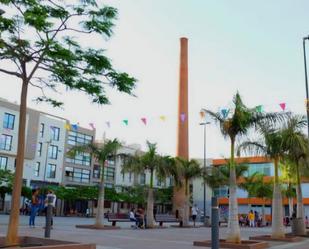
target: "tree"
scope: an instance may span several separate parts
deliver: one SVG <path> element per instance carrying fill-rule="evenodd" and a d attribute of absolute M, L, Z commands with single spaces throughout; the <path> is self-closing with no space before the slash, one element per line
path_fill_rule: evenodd
<path fill-rule="evenodd" d="M 105 92 L 105 87 L 115 87 L 118 91 L 131 94 L 136 80 L 125 73 L 117 72 L 112 66 L 110 61 L 104 54 L 104 49 L 86 48 L 81 46 L 81 38 L 91 35 L 96 39 L 107 38 L 111 36 L 114 23 L 117 13 L 117 9 L 107 6 L 99 6 L 95 0 L 72 1 L 50 0 L 1 0 L 0 29 L 0 58 L 1 62 L 0 72 L 19 79 L 21 83 L 21 89 L 16 167 L 11 210 L 6 241 L 7 245 L 18 244 L 19 208 L 23 169 L 25 145 L 25 134 L 28 86 L 36 87 L 42 91 L 42 96 L 37 97 L 37 101 L 44 101 L 58 107 L 62 103 L 44 94 L 48 90 L 58 91 L 59 87 L 63 86 L 70 90 L 76 90 L 81 91 L 89 95 L 94 103 L 105 104 L 109 102 Z"/>
<path fill-rule="evenodd" d="M 241 144 L 238 149 L 239 151 L 243 150 L 244 151 L 254 152 L 257 154 L 261 154 L 273 160 L 275 173 L 274 178 L 274 185 L 272 207 L 272 238 L 281 238 L 285 237 L 283 222 L 283 218 L 282 197 L 281 188 L 279 180 L 279 164 L 281 159 L 284 158 L 286 151 L 283 144 L 283 135 L 281 130 L 266 125 L 262 125 L 260 131 L 263 136 L 262 141 L 246 141 Z"/>
<path fill-rule="evenodd" d="M 185 193 L 185 204 L 182 216 L 183 223 L 184 227 L 189 225 L 190 201 L 189 196 L 190 198 L 190 192 L 189 185 L 192 180 L 201 176 L 202 174 L 202 170 L 199 163 L 195 160 L 187 160 L 179 157 L 175 159 L 175 163 L 173 164 L 173 168 L 174 168 L 171 173 L 171 174 L 174 178 L 174 179 L 176 186 L 180 187 L 184 187 Z"/>
<path fill-rule="evenodd" d="M 75 146 L 69 151 L 69 155 L 73 156 L 77 153 L 83 152 L 87 152 L 91 154 L 101 165 L 100 174 L 100 181 L 99 190 L 98 203 L 96 216 L 95 227 L 104 227 L 104 198 L 105 190 L 104 173 L 105 165 L 107 161 L 110 157 L 114 156 L 121 145 L 117 139 L 113 140 L 107 140 L 102 143 L 92 143 L 84 145 L 79 146 Z"/>
<path fill-rule="evenodd" d="M 209 110 L 203 110 L 210 116 L 219 124 L 221 132 L 224 137 L 228 137 L 230 141 L 231 146 L 230 147 L 230 162 L 231 164 L 230 169 L 229 192 L 230 190 L 229 201 L 229 218 L 228 225 L 229 229 L 226 241 L 239 243 L 241 240 L 239 224 L 238 219 L 238 206 L 236 193 L 237 185 L 236 181 L 235 164 L 235 145 L 236 139 L 247 134 L 250 128 L 257 128 L 260 123 L 275 123 L 279 120 L 281 120 L 284 116 L 277 113 L 268 113 L 260 112 L 255 108 L 251 109 L 246 106 L 243 102 L 238 92 L 235 94 L 233 101 L 234 108 L 231 112 L 227 111 L 221 112 L 213 112 Z"/>
<path fill-rule="evenodd" d="M 255 197 L 256 193 L 256 183 L 259 177 L 260 173 L 256 172 L 251 175 L 243 177 L 243 182 L 239 184 L 240 188 L 244 189 L 248 194 L 249 205 L 249 209 L 251 209 L 251 207 L 250 198 Z"/>
<path fill-rule="evenodd" d="M 171 163 L 171 159 L 168 157 L 164 157 L 157 154 L 157 148 L 155 143 L 151 143 L 147 141 L 148 152 L 142 154 L 137 152 L 134 156 L 127 156 L 125 161 L 123 165 L 123 172 L 133 172 L 139 174 L 149 172 L 150 176 L 150 182 L 148 187 L 147 208 L 146 215 L 147 223 L 147 227 L 154 227 L 154 216 L 153 212 L 154 206 L 154 176 L 158 177 L 156 178 L 163 179 L 167 174 L 166 167 Z"/>

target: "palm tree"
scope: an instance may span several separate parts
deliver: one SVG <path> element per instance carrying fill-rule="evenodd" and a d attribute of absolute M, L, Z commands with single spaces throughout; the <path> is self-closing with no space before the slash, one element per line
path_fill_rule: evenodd
<path fill-rule="evenodd" d="M 202 170 L 199 163 L 195 160 L 188 160 L 181 158 L 177 157 L 174 164 L 169 164 L 173 167 L 168 167 L 173 169 L 169 172 L 174 178 L 176 186 L 180 187 L 184 187 L 185 195 L 185 201 L 183 211 L 183 213 L 181 214 L 184 227 L 189 225 L 190 201 L 190 190 L 189 185 L 192 180 L 201 176 L 202 174 Z"/>
<path fill-rule="evenodd" d="M 164 157 L 157 154 L 157 148 L 155 143 L 151 143 L 147 140 L 148 151 L 142 154 L 138 153 L 133 156 L 127 156 L 125 161 L 123 165 L 123 172 L 133 172 L 139 174 L 144 173 L 148 171 L 150 174 L 150 181 L 148 189 L 147 206 L 146 216 L 147 222 L 147 227 L 154 227 L 154 216 L 153 212 L 154 208 L 154 176 L 156 175 L 158 179 L 163 179 L 167 174 L 167 170 L 166 172 L 167 167 L 172 161 L 168 156 Z"/>
<path fill-rule="evenodd" d="M 259 129 L 263 136 L 263 141 L 248 141 L 244 142 L 239 146 L 238 150 L 242 151 L 256 152 L 257 154 L 261 154 L 273 160 L 275 173 L 274 178 L 274 186 L 272 206 L 272 238 L 281 238 L 285 237 L 283 222 L 282 194 L 279 179 L 279 164 L 281 159 L 284 158 L 286 151 L 283 144 L 283 138 L 282 131 L 271 127 L 266 125 L 264 125 Z"/>
<path fill-rule="evenodd" d="M 233 101 L 234 107 L 233 111 L 229 115 L 225 112 L 213 112 L 209 110 L 203 110 L 208 114 L 219 124 L 221 132 L 224 137 L 228 137 L 230 141 L 230 161 L 231 165 L 230 169 L 229 192 L 230 190 L 229 201 L 229 228 L 228 235 L 226 240 L 230 242 L 234 242 L 239 243 L 241 240 L 239 224 L 238 219 L 238 206 L 236 192 L 237 187 L 235 167 L 235 143 L 237 138 L 243 136 L 247 134 L 250 128 L 255 127 L 255 128 L 261 123 L 275 123 L 279 120 L 281 120 L 284 116 L 277 113 L 265 113 L 257 111 L 256 108 L 252 109 L 248 108 L 243 102 L 238 92 L 234 97 Z"/>
<path fill-rule="evenodd" d="M 105 165 L 107 161 L 110 157 L 115 155 L 117 151 L 121 146 L 120 142 L 116 139 L 111 140 L 106 140 L 102 143 L 93 143 L 77 146 L 75 146 L 67 153 L 71 156 L 75 156 L 76 153 L 87 152 L 93 155 L 93 157 L 101 164 L 100 177 L 99 192 L 97 210 L 95 224 L 97 228 L 104 227 L 104 196 L 105 192 L 104 173 Z"/>
<path fill-rule="evenodd" d="M 249 209 L 251 209 L 251 204 L 250 199 L 254 197 L 256 197 L 256 184 L 259 178 L 260 174 L 259 172 L 256 172 L 251 175 L 247 176 L 245 176 L 243 182 L 242 182 L 239 184 L 240 188 L 244 189 L 248 194 L 248 201 Z"/>

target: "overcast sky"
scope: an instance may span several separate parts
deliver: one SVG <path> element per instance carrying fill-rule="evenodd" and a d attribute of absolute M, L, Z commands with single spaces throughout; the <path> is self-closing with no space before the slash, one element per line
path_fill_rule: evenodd
<path fill-rule="evenodd" d="M 138 143 L 144 146 L 146 139 L 158 143 L 159 151 L 165 154 L 175 155 L 176 147 L 176 135 L 179 52 L 179 38 L 184 36 L 189 38 L 189 88 L 190 156 L 202 158 L 203 154 L 203 130 L 199 125 L 200 119 L 199 112 L 202 107 L 217 110 L 230 107 L 232 98 L 238 89 L 248 107 L 263 104 L 266 111 L 280 111 L 279 103 L 286 102 L 287 109 L 299 113 L 305 113 L 304 101 L 305 97 L 303 60 L 302 47 L 302 37 L 309 34 L 309 2 L 305 0 L 260 0 L 256 1 L 238 0 L 233 1 L 227 0 L 216 1 L 210 0 L 115 0 L 103 2 L 118 8 L 119 14 L 113 37 L 104 43 L 91 39 L 84 38 L 85 45 L 105 48 L 115 67 L 132 75 L 138 79 L 136 98 L 109 91 L 112 105 L 101 107 L 91 104 L 87 97 L 75 92 L 64 92 L 58 97 L 65 102 L 64 109 L 55 109 L 44 104 L 37 105 L 32 99 L 38 94 L 34 88 L 30 90 L 28 103 L 30 107 L 52 113 L 69 119 L 74 123 L 78 122 L 83 126 L 87 126 L 91 121 L 97 128 L 97 138 L 101 139 L 105 131 L 108 138 L 116 137 L 128 143 Z M 213 124 L 207 128 L 207 157 L 228 157 L 229 145 L 221 136 L 218 128 Z M 14 79 L 0 74 L 1 89 L 0 97 L 19 102 L 20 83 Z M 141 121 L 142 116 L 148 118 L 146 127 Z M 123 124 L 122 119 L 129 119 L 128 127 Z M 166 121 L 162 122 L 159 118 L 162 114 L 166 116 Z M 110 129 L 106 124 L 109 120 Z"/>

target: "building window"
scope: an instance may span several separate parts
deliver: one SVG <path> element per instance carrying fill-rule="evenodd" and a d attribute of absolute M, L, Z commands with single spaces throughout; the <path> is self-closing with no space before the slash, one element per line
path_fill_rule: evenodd
<path fill-rule="evenodd" d="M 56 165 L 54 164 L 48 164 L 47 167 L 46 173 L 47 173 L 46 177 L 49 178 L 55 178 L 56 176 Z"/>
<path fill-rule="evenodd" d="M 42 138 L 44 135 L 44 127 L 45 127 L 44 123 L 41 123 L 40 126 L 40 137 Z"/>
<path fill-rule="evenodd" d="M 37 155 L 40 156 L 42 155 L 42 142 L 39 142 L 38 145 Z"/>
<path fill-rule="evenodd" d="M 39 176 L 40 166 L 40 162 L 36 162 L 34 170 L 34 174 L 37 178 Z"/>
<path fill-rule="evenodd" d="M 65 176 L 68 181 L 73 181 L 73 171 L 74 173 L 73 167 L 65 167 Z"/>
<path fill-rule="evenodd" d="M 58 146 L 52 145 L 50 145 L 48 149 L 48 157 L 51 159 L 57 159 L 58 151 Z"/>
<path fill-rule="evenodd" d="M 66 158 L 66 162 L 74 164 L 81 165 L 90 166 L 91 164 L 91 157 L 90 153 L 84 152 L 78 152 L 76 153 L 74 158 L 70 158 L 68 157 Z"/>
<path fill-rule="evenodd" d="M 67 167 L 66 166 L 65 171 L 66 180 L 75 182 L 84 183 L 89 183 L 90 181 L 90 170 L 80 169 L 71 167 Z"/>
<path fill-rule="evenodd" d="M 3 128 L 8 129 L 9 129 L 13 130 L 14 128 L 15 119 L 15 115 L 7 113 L 5 113 L 4 116 L 3 124 Z"/>
<path fill-rule="evenodd" d="M 131 182 L 132 178 L 132 172 L 129 172 L 129 182 Z"/>
<path fill-rule="evenodd" d="M 8 161 L 8 157 L 6 157 L 0 156 L 0 169 L 6 170 Z"/>
<path fill-rule="evenodd" d="M 159 179 L 157 179 L 157 186 L 161 186 L 162 185 L 162 181 Z"/>
<path fill-rule="evenodd" d="M 55 141 L 59 141 L 60 135 L 60 128 L 53 126 L 51 126 L 51 134 L 52 132 L 51 136 L 51 139 Z"/>
<path fill-rule="evenodd" d="M 173 177 L 169 177 L 169 186 L 173 186 L 174 182 L 173 184 Z"/>
<path fill-rule="evenodd" d="M 110 181 L 114 181 L 115 175 L 115 168 L 111 167 L 107 167 L 104 172 L 104 176 L 105 180 Z"/>
<path fill-rule="evenodd" d="M 10 151 L 12 146 L 12 139 L 13 137 L 9 135 L 2 134 L 0 138 L 0 149 L 3 150 Z"/>
<path fill-rule="evenodd" d="M 143 172 L 140 176 L 140 184 L 144 185 L 146 182 L 146 174 L 144 173 Z"/>
<path fill-rule="evenodd" d="M 100 177 L 100 166 L 98 165 L 94 165 L 93 172 L 93 178 L 99 179 Z"/>
<path fill-rule="evenodd" d="M 75 146 L 76 145 L 83 145 L 88 144 L 92 142 L 93 138 L 92 136 L 76 132 L 72 131 L 69 131 L 68 140 L 68 144 Z"/>

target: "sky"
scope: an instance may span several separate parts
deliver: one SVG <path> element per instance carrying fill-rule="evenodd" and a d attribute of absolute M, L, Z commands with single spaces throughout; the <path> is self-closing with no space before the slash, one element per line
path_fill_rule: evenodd
<path fill-rule="evenodd" d="M 215 111 L 232 106 L 232 97 L 238 90 L 249 107 L 263 105 L 265 111 L 281 111 L 279 103 L 286 103 L 288 111 L 305 114 L 305 94 L 302 38 L 309 34 L 309 2 L 305 0 L 233 0 L 212 1 L 208 0 L 110 0 L 102 2 L 117 8 L 119 13 L 113 36 L 103 42 L 87 37 L 82 38 L 83 45 L 104 48 L 116 69 L 127 72 L 138 80 L 134 97 L 108 90 L 112 105 L 99 106 L 91 103 L 89 98 L 80 93 L 64 91 L 56 97 L 64 102 L 64 109 L 56 109 L 44 104 L 38 104 L 32 100 L 39 94 L 36 89 L 30 88 L 28 106 L 60 116 L 86 127 L 93 122 L 97 129 L 97 139 L 102 139 L 104 132 L 107 138 L 117 138 L 129 144 L 141 144 L 144 149 L 146 140 L 157 143 L 159 152 L 174 156 L 176 151 L 177 107 L 180 37 L 187 37 L 189 41 L 189 122 L 190 158 L 203 158 L 203 129 L 199 124 L 201 120 L 199 113 L 202 107 Z M 207 157 L 218 158 L 229 156 L 229 142 L 222 137 L 216 124 L 207 125 L 207 140 L 206 147 Z M 0 73 L 0 97 L 19 102 L 20 82 Z M 147 117 L 147 125 L 142 124 L 141 117 Z M 159 120 L 161 115 L 166 115 L 166 121 Z M 122 119 L 128 119 L 128 126 L 124 125 Z M 110 129 L 105 123 L 110 122 Z"/>

